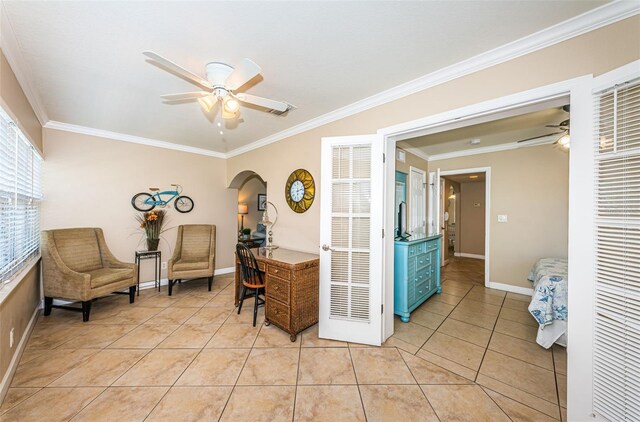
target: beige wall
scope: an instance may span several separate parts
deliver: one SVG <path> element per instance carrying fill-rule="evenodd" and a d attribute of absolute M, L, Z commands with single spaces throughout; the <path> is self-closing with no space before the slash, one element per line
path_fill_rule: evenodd
<path fill-rule="evenodd" d="M 40 265 L 38 262 L 24 277 L 14 280 L 0 291 L 0 381 L 4 377 L 14 356 L 20 341 L 25 333 L 29 322 L 34 312 L 40 304 Z M 35 146 L 42 152 L 42 128 L 35 114 L 19 84 L 2 51 L 0 51 L 0 103 L 5 110 L 17 123 L 20 128 Z M 9 333 L 13 327 L 15 344 L 9 348 Z M 4 391 L 0 391 L 0 401 L 2 401 Z"/>
<path fill-rule="evenodd" d="M 6 110 L 16 122 L 20 128 L 39 151 L 42 151 L 42 127 L 17 80 L 10 66 L 1 50 L 0 51 L 0 95 L 3 105 Z"/>
<path fill-rule="evenodd" d="M 252 229 L 252 233 L 256 230 L 258 221 L 261 221 L 262 217 L 263 211 L 258 211 L 257 207 L 258 205 L 257 198 L 258 194 L 266 194 L 266 186 L 259 178 L 254 176 L 245 182 L 238 191 L 238 203 L 246 203 L 248 206 L 248 214 L 244 216 L 244 227 Z M 240 226 L 240 216 L 238 223 Z"/>
<path fill-rule="evenodd" d="M 430 162 L 431 169 L 452 170 L 485 167 L 491 167 L 490 200 L 490 281 L 530 288 L 532 284 L 526 280 L 529 270 L 536 260 L 542 257 L 567 257 L 568 239 L 568 188 L 569 158 L 568 154 L 550 145 L 544 145 L 494 153 L 477 155 Z M 507 214 L 508 223 L 497 223 L 497 214 Z M 464 202 L 464 187 L 461 196 Z M 463 233 L 462 238 L 463 246 L 465 241 Z M 462 211 L 464 227 L 464 211 Z"/>
<path fill-rule="evenodd" d="M 410 168 L 412 167 L 420 169 L 428 173 L 428 162 L 425 160 L 407 151 L 406 150 L 405 163 L 396 160 L 396 170 L 405 173 L 407 176 L 406 192 L 407 214 L 407 230 L 410 231 L 411 213 L 411 185 Z M 427 195 L 425 195 L 425 211 L 426 207 Z"/>
<path fill-rule="evenodd" d="M 636 16 L 572 39 L 406 97 L 374 108 L 229 159 L 227 165 L 227 182 L 231 181 L 235 175 L 244 170 L 254 170 L 268 182 L 268 195 L 280 211 L 280 219 L 274 230 L 274 238 L 278 244 L 302 250 L 317 252 L 319 244 L 319 197 L 307 213 L 300 215 L 289 210 L 285 202 L 283 191 L 284 184 L 291 171 L 297 168 L 307 168 L 316 178 L 316 188 L 319 193 L 320 146 L 322 137 L 357 135 L 375 133 L 378 129 L 453 109 L 588 74 L 601 74 L 640 58 L 640 37 L 629 36 L 637 33 L 640 26 L 640 16 Z M 523 285 L 506 277 L 504 282 Z M 626 48 L 610 48 L 614 45 L 624 45 Z"/>
<path fill-rule="evenodd" d="M 43 185 L 44 201 L 42 211 L 42 229 L 95 226 L 103 228 L 107 243 L 114 254 L 123 261 L 133 262 L 136 248 L 142 249 L 144 237 L 134 218 L 137 212 L 132 208 L 130 201 L 133 194 L 146 191 L 153 186 L 168 190 L 172 182 L 183 186 L 183 193 L 194 200 L 195 206 L 191 213 L 179 214 L 172 206 L 169 210 L 167 227 L 171 228 L 164 233 L 160 246 L 163 262 L 169 259 L 175 245 L 177 226 L 181 224 L 215 224 L 217 228 L 217 247 L 216 268 L 233 267 L 233 249 L 236 239 L 237 191 L 225 187 L 225 160 L 199 155 L 110 140 L 84 135 L 44 129 L 44 147 L 46 158 L 43 164 Z M 151 278 L 152 264 L 148 261 L 143 264 L 143 280 Z"/>
<path fill-rule="evenodd" d="M 485 182 L 478 182 L 476 183 L 460 183 L 459 243 L 459 252 L 464 254 L 485 255 L 485 211 L 486 207 L 485 198 Z M 475 204 L 481 204 L 477 208 Z"/>

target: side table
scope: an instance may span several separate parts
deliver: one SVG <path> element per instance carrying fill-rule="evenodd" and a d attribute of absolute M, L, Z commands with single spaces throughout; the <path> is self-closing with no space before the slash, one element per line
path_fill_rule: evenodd
<path fill-rule="evenodd" d="M 137 294 L 139 297 L 140 287 L 140 261 L 146 259 L 154 259 L 154 268 L 155 272 L 154 283 L 154 289 L 157 285 L 158 291 L 160 291 L 161 263 L 161 250 L 151 251 L 144 250 L 142 251 L 135 251 L 135 263 L 137 266 Z"/>

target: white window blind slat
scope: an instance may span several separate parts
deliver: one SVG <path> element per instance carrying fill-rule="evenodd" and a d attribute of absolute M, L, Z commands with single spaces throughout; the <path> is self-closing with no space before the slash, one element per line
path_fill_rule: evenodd
<path fill-rule="evenodd" d="M 597 93 L 595 97 L 595 172 L 596 250 L 595 265 L 596 269 L 594 349 L 594 411 L 605 419 L 613 421 L 640 421 L 640 80 L 634 80 L 606 91 Z"/>
<path fill-rule="evenodd" d="M 4 111 L 0 109 L 0 289 L 27 263 L 30 257 L 39 254 L 40 242 L 40 201 L 42 197 L 40 176 L 41 172 L 41 158 L 31 144 Z"/>

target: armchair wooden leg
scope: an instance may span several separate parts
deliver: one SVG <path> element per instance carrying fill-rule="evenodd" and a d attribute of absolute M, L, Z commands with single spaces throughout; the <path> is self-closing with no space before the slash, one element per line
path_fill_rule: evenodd
<path fill-rule="evenodd" d="M 44 316 L 49 316 L 51 313 L 53 301 L 53 298 L 51 297 L 46 297 L 45 295 L 44 300 Z"/>
<path fill-rule="evenodd" d="M 172 296 L 172 289 L 174 281 L 170 279 L 168 281 L 168 296 Z"/>
<path fill-rule="evenodd" d="M 130 286 L 129 289 L 129 298 L 130 304 L 133 304 L 135 299 L 136 287 L 137 286 Z"/>
<path fill-rule="evenodd" d="M 91 309 L 91 301 L 83 301 L 82 304 L 82 308 L 83 322 L 88 322 L 89 320 L 90 313 Z"/>
<path fill-rule="evenodd" d="M 212 276 L 208 278 L 208 291 L 211 291 L 212 290 L 213 276 Z"/>

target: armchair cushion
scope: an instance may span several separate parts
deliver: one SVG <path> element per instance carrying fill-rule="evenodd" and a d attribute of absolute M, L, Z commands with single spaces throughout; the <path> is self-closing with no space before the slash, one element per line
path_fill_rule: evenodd
<path fill-rule="evenodd" d="M 90 280 L 91 288 L 95 288 L 118 282 L 123 280 L 130 279 L 134 276 L 134 270 L 131 268 L 102 268 L 94 270 L 88 272 L 91 278 Z"/>
<path fill-rule="evenodd" d="M 183 258 L 173 263 L 173 271 L 187 271 L 207 269 L 209 265 L 208 259 L 200 260 L 195 259 L 191 258 L 192 259 Z"/>
<path fill-rule="evenodd" d="M 184 260 L 192 261 L 208 261 L 210 256 L 211 238 L 211 226 L 203 225 L 184 225 L 183 229 L 181 258 Z"/>
<path fill-rule="evenodd" d="M 104 267 L 103 266 L 100 250 L 97 237 L 95 231 L 83 229 L 69 229 L 52 231 L 57 251 L 60 257 L 69 269 L 80 273 L 84 273 Z"/>

